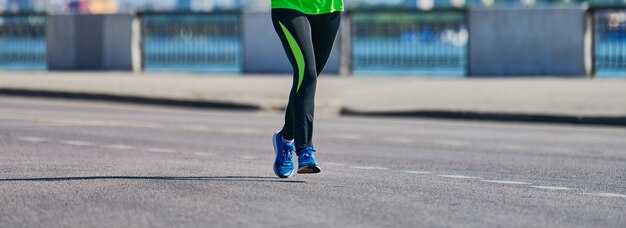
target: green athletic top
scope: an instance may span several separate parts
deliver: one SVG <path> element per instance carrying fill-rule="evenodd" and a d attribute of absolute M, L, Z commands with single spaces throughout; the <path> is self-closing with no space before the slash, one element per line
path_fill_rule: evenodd
<path fill-rule="evenodd" d="M 332 13 L 338 11 L 344 11 L 344 5 L 343 0 L 271 0 L 271 5 L 272 9 L 291 9 L 299 11 L 305 14 L 315 15 L 322 14 Z"/>

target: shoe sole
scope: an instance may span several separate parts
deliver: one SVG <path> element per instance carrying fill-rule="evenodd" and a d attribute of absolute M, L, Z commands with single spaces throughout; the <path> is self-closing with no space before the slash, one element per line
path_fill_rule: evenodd
<path fill-rule="evenodd" d="M 277 134 L 281 131 L 275 132 L 272 139 L 274 148 L 275 156 L 278 156 L 277 143 L 276 145 L 277 138 L 276 140 Z M 284 177 L 280 175 L 279 174 L 276 169 L 276 158 L 274 162 L 273 168 L 275 175 L 281 178 L 288 178 L 290 177 L 294 174 L 293 170 L 288 176 L 284 176 Z"/>
<path fill-rule="evenodd" d="M 312 174 L 319 173 L 321 172 L 321 168 L 318 166 L 307 166 L 309 167 L 304 167 L 299 169 L 297 172 L 297 173 L 302 174 Z"/>

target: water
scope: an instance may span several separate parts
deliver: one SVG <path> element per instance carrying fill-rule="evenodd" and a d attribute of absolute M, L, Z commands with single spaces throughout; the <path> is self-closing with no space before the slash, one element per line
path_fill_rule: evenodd
<path fill-rule="evenodd" d="M 14 16 L 0 16 L 0 70 L 38 70 L 36 71 L 46 70 L 46 50 L 45 27 L 45 17 L 41 16 L 24 16 L 20 15 Z"/>
<path fill-rule="evenodd" d="M 607 41 L 596 45 L 596 78 L 626 78 L 626 39 L 623 40 L 610 40 L 604 40 Z"/>
<path fill-rule="evenodd" d="M 353 41 L 353 73 L 360 75 L 382 75 L 403 76 L 416 75 L 436 77 L 464 77 L 467 62 L 466 45 L 463 44 L 459 45 L 437 41 L 421 42 L 414 40 L 390 39 L 386 39 L 363 37 L 355 37 Z"/>
<path fill-rule="evenodd" d="M 143 21 L 144 39 L 144 67 L 146 71 L 198 72 L 210 73 L 216 72 L 241 73 L 242 57 L 240 19 L 238 14 L 215 15 L 211 14 L 171 15 L 155 15 L 146 15 Z"/>
<path fill-rule="evenodd" d="M 231 15 L 227 17 L 211 15 L 201 15 L 189 17 L 174 16 L 176 20 L 161 16 L 148 20 L 144 26 L 150 26 L 144 39 L 145 70 L 149 72 L 191 72 L 212 73 L 219 72 L 238 73 L 242 72 L 243 52 L 241 45 L 241 37 L 237 15 Z M 467 61 L 467 47 L 463 39 L 463 27 L 446 26 L 435 28 L 416 30 L 409 25 L 405 31 L 395 36 L 368 36 L 367 30 L 365 35 L 353 37 L 353 72 L 358 75 L 420 76 L 437 77 L 465 77 Z M 43 26 L 46 22 L 44 17 L 4 17 L 0 22 L 0 70 L 27 70 L 46 71 L 46 41 Z M 626 21 L 619 26 L 608 29 L 598 29 L 597 37 L 596 54 L 597 78 L 626 78 Z M 605 24 L 595 24 L 601 28 Z"/>
<path fill-rule="evenodd" d="M 45 38 L 31 38 L 9 37 L 2 37 L 0 40 L 0 70 L 21 70 L 42 71 L 47 69 L 46 60 L 46 42 Z"/>
<path fill-rule="evenodd" d="M 145 70 L 149 72 L 153 71 L 162 72 L 168 71 L 175 72 L 199 72 L 204 73 L 215 72 L 240 73 L 241 69 L 242 56 L 239 37 L 206 37 L 181 38 L 179 37 L 147 37 L 144 42 Z"/>

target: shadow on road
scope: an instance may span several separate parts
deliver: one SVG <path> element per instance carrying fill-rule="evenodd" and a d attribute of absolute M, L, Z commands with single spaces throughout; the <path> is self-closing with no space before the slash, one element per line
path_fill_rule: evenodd
<path fill-rule="evenodd" d="M 306 183 L 305 181 L 287 180 L 270 177 L 248 176 L 210 176 L 188 177 L 164 176 L 86 176 L 84 177 L 53 177 L 31 178 L 0 179 L 0 182 L 32 181 L 34 182 L 39 181 L 43 182 L 48 181 L 48 182 L 61 181 L 70 181 L 93 180 L 157 180 L 180 181 L 186 181 L 190 180 L 195 181 L 235 181 L 264 182 L 272 182 L 295 183 Z"/>

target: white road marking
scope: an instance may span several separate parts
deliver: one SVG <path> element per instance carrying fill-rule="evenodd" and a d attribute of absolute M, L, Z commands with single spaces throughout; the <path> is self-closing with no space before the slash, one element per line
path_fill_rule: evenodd
<path fill-rule="evenodd" d="M 341 166 L 345 165 L 344 163 L 340 163 L 328 162 L 324 162 L 323 165 L 337 166 Z"/>
<path fill-rule="evenodd" d="M 384 138 L 383 141 L 394 143 L 412 143 L 413 141 L 414 140 L 407 138 L 403 138 L 391 137 L 389 138 Z"/>
<path fill-rule="evenodd" d="M 577 153 L 576 150 L 567 148 L 553 148 L 549 147 L 547 148 L 541 149 L 550 152 L 556 153 L 567 154 L 575 154 Z"/>
<path fill-rule="evenodd" d="M 478 177 L 469 176 L 457 175 L 439 175 L 437 176 L 443 177 L 459 179 L 478 179 Z"/>
<path fill-rule="evenodd" d="M 150 128 L 154 129 L 163 128 L 167 127 L 160 125 L 156 123 L 142 122 L 130 121 L 110 120 L 88 119 L 49 119 L 44 121 L 56 123 L 62 123 L 67 125 L 90 126 L 94 126 L 117 127 L 125 127 L 146 128 Z"/>
<path fill-rule="evenodd" d="M 622 198 L 626 198 L 626 195 L 613 193 L 584 193 L 584 194 L 593 196 L 606 197 L 611 197 Z"/>
<path fill-rule="evenodd" d="M 210 132 L 212 129 L 208 127 L 204 126 L 185 126 L 183 127 L 182 128 L 182 129 L 187 130 L 195 131 Z"/>
<path fill-rule="evenodd" d="M 551 186 L 532 186 L 530 187 L 539 189 L 554 190 L 572 190 L 572 189 L 567 187 Z"/>
<path fill-rule="evenodd" d="M 426 171 L 412 171 L 406 170 L 408 171 L 403 171 L 401 172 L 412 174 L 432 174 L 432 172 Z"/>
<path fill-rule="evenodd" d="M 435 141 L 434 143 L 442 145 L 451 146 L 466 146 L 470 144 L 465 142 L 460 141 L 446 140 L 438 140 L 440 141 Z"/>
<path fill-rule="evenodd" d="M 357 169 L 370 170 L 387 170 L 388 168 L 381 167 L 365 166 L 352 166 L 351 168 Z"/>
<path fill-rule="evenodd" d="M 223 133 L 240 134 L 256 134 L 260 133 L 259 131 L 255 129 L 245 128 L 241 128 L 237 129 L 221 129 L 217 131 Z"/>
<path fill-rule="evenodd" d="M 359 140 L 363 139 L 363 137 L 358 135 L 348 134 L 336 134 L 334 135 L 330 135 L 327 137 L 336 139 L 351 140 Z"/>
<path fill-rule="evenodd" d="M 623 154 L 624 151 L 614 150 L 605 150 L 600 152 L 601 154 L 610 155 L 619 155 Z"/>
<path fill-rule="evenodd" d="M 192 154 L 196 155 L 203 156 L 211 156 L 214 154 L 203 152 L 195 152 Z"/>
<path fill-rule="evenodd" d="M 241 158 L 248 160 L 253 160 L 257 158 L 256 156 L 244 156 Z"/>
<path fill-rule="evenodd" d="M 135 149 L 135 147 L 127 145 L 113 144 L 115 145 L 108 145 L 104 147 L 106 148 L 120 150 L 130 150 Z"/>
<path fill-rule="evenodd" d="M 44 142 L 49 141 L 49 139 L 38 137 L 24 136 L 20 136 L 22 137 L 18 137 L 18 140 L 24 141 L 35 142 Z"/>
<path fill-rule="evenodd" d="M 158 148 L 150 148 L 146 149 L 147 152 L 162 153 L 176 153 L 176 151 L 170 149 Z"/>
<path fill-rule="evenodd" d="M 526 185 L 531 183 L 523 182 L 514 181 L 502 180 L 482 180 L 480 181 L 486 182 L 502 184 L 509 184 L 522 185 Z"/>
<path fill-rule="evenodd" d="M 527 147 L 519 145 L 509 144 L 505 144 L 501 145 L 496 146 L 499 148 L 513 150 L 524 150 L 528 149 Z"/>
<path fill-rule="evenodd" d="M 95 144 L 90 142 L 82 141 L 70 140 L 66 140 L 68 141 L 62 141 L 60 142 L 67 145 L 78 146 L 94 146 Z"/>

